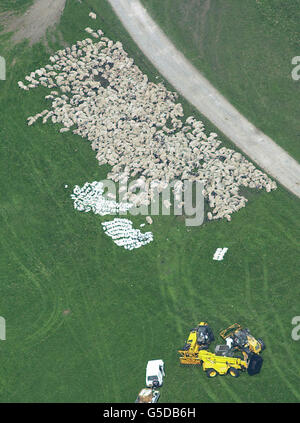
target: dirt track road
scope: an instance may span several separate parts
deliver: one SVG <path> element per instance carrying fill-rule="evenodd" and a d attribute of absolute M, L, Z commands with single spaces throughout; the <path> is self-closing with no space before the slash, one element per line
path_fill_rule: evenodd
<path fill-rule="evenodd" d="M 21 16 L 9 15 L 4 23 L 4 32 L 14 32 L 12 40 L 16 42 L 22 41 L 24 39 L 29 39 L 31 45 L 39 41 L 45 34 L 47 29 L 58 22 L 65 6 L 66 0 L 36 0 L 32 6 Z"/>
<path fill-rule="evenodd" d="M 300 164 L 295 160 L 272 140 L 253 125 L 244 117 L 205 79 L 174 46 L 152 19 L 138 0 L 108 0 L 130 35 L 143 52 L 159 71 L 175 88 L 179 92 L 205 116 L 237 146 L 255 162 L 280 183 L 297 196 L 300 197 Z"/>

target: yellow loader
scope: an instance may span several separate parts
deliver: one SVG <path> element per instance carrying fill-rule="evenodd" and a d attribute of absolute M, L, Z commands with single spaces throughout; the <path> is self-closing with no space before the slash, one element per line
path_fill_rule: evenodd
<path fill-rule="evenodd" d="M 243 358 L 237 357 L 233 357 L 232 349 L 227 345 L 218 345 L 215 350 L 215 353 L 210 352 L 202 348 L 204 347 L 197 342 L 197 334 L 195 330 L 191 330 L 188 340 L 183 349 L 178 351 L 180 355 L 180 363 L 184 365 L 197 365 L 201 366 L 209 378 L 212 378 L 218 375 L 224 375 L 229 374 L 233 377 L 238 377 L 241 371 L 247 371 L 249 375 L 253 375 L 259 373 L 263 361 L 260 356 L 252 352 L 242 351 Z"/>
<path fill-rule="evenodd" d="M 257 354 L 261 353 L 265 349 L 265 345 L 262 339 L 257 339 L 250 333 L 249 329 L 243 328 L 240 324 L 236 323 L 221 331 L 220 335 L 232 349 L 237 349 L 248 354 L 251 352 Z"/>
<path fill-rule="evenodd" d="M 183 348 L 183 350 L 195 350 L 208 349 L 210 343 L 214 341 L 214 336 L 212 330 L 206 322 L 200 322 L 197 326 L 190 331 L 190 334 L 188 339 Z"/>

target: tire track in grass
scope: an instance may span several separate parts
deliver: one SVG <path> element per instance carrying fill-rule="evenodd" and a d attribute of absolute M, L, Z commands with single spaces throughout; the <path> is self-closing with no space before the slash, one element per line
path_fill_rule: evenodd
<path fill-rule="evenodd" d="M 181 368 L 187 367 L 186 371 L 187 375 L 186 379 L 184 378 L 185 381 L 184 384 L 189 386 L 190 387 L 191 383 L 188 372 L 189 370 L 192 374 L 192 375 L 198 378 L 203 378 L 201 386 L 201 394 L 203 390 L 209 399 L 210 398 L 215 403 L 219 402 L 219 400 L 218 396 L 214 393 L 213 386 L 209 386 L 209 381 L 205 373 L 202 368 L 202 366 L 198 365 L 192 366 L 194 365 L 183 365 L 179 364 Z M 181 389 L 183 385 L 181 381 L 180 384 Z M 178 361 L 179 363 L 179 359 L 178 357 Z M 188 393 L 189 389 L 187 389 Z M 207 380 L 204 379 L 206 378 Z"/>
<path fill-rule="evenodd" d="M 116 388 L 120 387 L 118 377 L 116 374 L 116 369 L 114 365 L 113 366 L 114 361 L 112 359 L 108 360 L 103 359 L 103 364 L 105 361 L 105 367 L 109 375 L 109 380 L 111 380 L 110 386 L 112 387 L 113 395 L 117 403 L 120 396 L 120 390 Z M 87 296 L 83 294 L 87 292 L 83 287 L 83 292 L 82 299 L 86 308 L 85 319 L 89 319 L 89 323 L 85 330 L 85 333 L 89 333 L 89 328 L 97 326 L 103 328 L 103 322 L 99 320 L 99 316 L 97 314 L 97 320 L 90 320 L 89 307 Z M 101 343 L 101 348 L 98 343 L 98 341 L 94 347 L 98 356 L 106 358 L 111 357 L 111 353 L 106 342 Z M 106 393 L 110 393 L 108 397 L 112 397 L 111 392 L 106 389 Z M 81 288 L 84 285 L 80 284 Z"/>
<path fill-rule="evenodd" d="M 165 289 L 165 296 L 168 296 L 170 299 L 173 306 L 174 311 L 172 311 L 172 316 L 174 317 L 175 315 L 176 319 L 177 332 L 179 335 L 179 336 L 183 338 L 184 336 L 183 326 L 183 322 L 178 315 L 175 310 L 178 310 L 179 306 L 178 300 L 175 294 L 173 289 L 169 286 L 168 285 Z M 168 304 L 167 307 L 169 308 Z"/>
<path fill-rule="evenodd" d="M 275 320 L 282 336 L 284 340 L 286 333 L 282 324 L 282 323 L 274 309 L 273 303 L 269 301 L 269 308 L 272 312 L 275 318 Z M 264 284 L 264 288 L 265 298 L 267 298 L 267 294 L 269 290 L 268 275 L 268 271 L 267 267 L 264 256 L 263 259 L 263 270 Z M 285 349 L 290 360 L 294 363 L 296 368 L 298 365 L 298 363 L 291 354 L 289 350 L 286 346 L 284 342 L 283 344 Z"/>
<path fill-rule="evenodd" d="M 32 347 L 37 345 L 43 342 L 50 336 L 54 335 L 55 332 L 59 330 L 59 329 L 63 324 L 63 320 L 59 319 L 61 313 L 59 311 L 59 306 L 58 308 L 59 301 L 57 301 L 49 318 L 43 325 L 40 329 L 36 330 L 33 334 L 24 339 L 24 343 L 25 342 L 31 345 L 28 345 L 27 350 L 32 349 Z"/>
<path fill-rule="evenodd" d="M 53 193 L 53 187 L 52 187 L 47 183 L 47 179 L 45 178 L 41 178 L 41 176 L 40 172 L 36 169 L 35 164 L 33 160 L 31 155 L 27 155 L 27 162 L 31 161 L 31 165 L 30 167 L 32 176 L 34 177 L 33 173 L 32 175 L 33 170 L 37 177 L 33 179 L 36 181 L 36 186 L 43 195 L 45 193 L 45 189 L 46 187 L 46 192 L 51 199 L 52 199 L 54 204 L 56 205 L 57 209 L 65 210 L 65 205 L 60 203 L 57 199 Z M 72 229 L 72 225 L 67 223 L 69 220 L 66 222 L 64 218 L 64 226 L 69 228 L 67 229 Z M 43 182 L 43 186 L 42 188 L 41 180 Z"/>
<path fill-rule="evenodd" d="M 94 363 L 94 360 L 90 360 L 88 352 L 88 350 L 83 347 L 82 339 L 79 338 L 78 333 L 78 331 L 76 332 L 71 323 L 66 323 L 68 330 L 74 341 L 77 345 L 77 349 L 83 353 L 88 361 L 89 361 L 91 366 L 95 372 L 95 375 L 99 369 L 98 369 Z M 79 318 L 76 322 L 77 323 L 82 321 Z M 85 331 L 83 330 L 79 332 L 80 333 L 85 333 Z"/>
<path fill-rule="evenodd" d="M 142 323 L 143 331 L 143 341 L 144 339 L 143 345 L 144 347 L 143 352 L 148 352 L 144 355 L 147 355 L 149 350 L 152 350 L 154 343 L 154 336 L 153 327 L 151 324 L 153 313 L 152 307 L 152 303 L 147 304 L 147 310 L 144 302 L 143 307 L 143 319 L 140 320 L 140 323 Z M 128 255 L 136 255 L 136 259 L 141 262 L 148 261 L 148 257 L 140 257 L 140 254 L 144 254 L 143 252 L 143 248 L 131 251 L 122 250 L 123 254 Z M 138 289 L 138 293 L 134 287 L 133 289 L 133 293 L 129 294 L 132 298 L 134 292 L 136 305 L 139 310 L 141 307 L 141 293 Z M 149 342 L 149 329 L 151 332 L 151 341 L 149 345 Z M 121 248 L 114 245 L 114 248 L 116 252 Z M 145 322 L 145 315 L 148 318 Z M 141 285 L 138 285 L 138 288 L 140 289 Z M 128 286 L 128 290 L 130 289 Z"/>
<path fill-rule="evenodd" d="M 107 398 L 111 398 L 112 401 L 118 402 L 118 398 L 120 398 L 120 391 L 117 389 L 119 385 L 118 381 L 118 377 L 116 375 L 116 369 L 114 365 L 112 358 L 108 359 L 111 355 L 111 354 L 106 342 L 102 342 L 101 347 L 97 344 L 93 346 L 97 353 L 96 357 L 100 357 L 102 362 L 105 363 L 105 372 L 109 375 L 108 379 L 110 382 L 110 389 L 107 384 L 105 390 Z M 98 327 L 103 327 L 99 319 L 92 322 L 90 319 L 90 324 L 95 324 L 96 323 Z M 85 302 L 87 309 L 87 315 L 88 313 L 88 305 L 85 300 Z M 102 366 L 102 372 L 103 370 L 103 364 Z M 100 386 L 103 388 L 103 385 Z M 88 328 L 89 330 L 89 325 Z"/>
<path fill-rule="evenodd" d="M 28 277 L 30 279 L 31 279 L 36 289 L 38 289 L 41 293 L 41 297 L 44 299 L 48 297 L 44 294 L 39 281 L 38 280 L 30 269 L 26 267 L 26 266 L 18 256 L 15 252 L 13 247 L 9 249 L 11 255 L 14 259 L 16 263 L 18 263 L 24 272 Z M 15 236 L 16 240 L 20 247 L 19 238 Z M 0 237 L 0 242 L 2 246 L 6 247 L 3 243 Z M 7 246 L 11 243 L 7 242 Z M 15 235 L 14 232 L 13 235 Z"/>
<path fill-rule="evenodd" d="M 247 72 L 247 68 L 243 66 L 240 66 L 239 69 L 241 73 L 242 71 L 245 76 L 246 81 L 247 79 L 247 84 L 250 90 L 250 85 L 252 90 L 256 93 L 256 97 L 261 99 L 261 102 L 266 110 L 268 106 L 264 100 L 263 96 L 259 90 L 258 91 L 257 86 L 253 78 L 249 78 L 249 73 Z M 247 104 L 248 100 L 247 93 L 246 89 L 244 92 L 245 94 L 244 102 Z M 234 50 L 230 49 L 232 55 L 233 57 L 233 51 Z"/>
<path fill-rule="evenodd" d="M 193 313 L 193 318 L 196 325 L 199 321 L 199 315 L 197 314 L 198 306 L 195 301 L 195 297 L 201 303 L 203 303 L 211 309 L 215 308 L 214 302 L 207 297 L 204 298 L 200 295 L 198 293 L 193 286 L 192 280 L 193 280 L 192 266 L 186 266 L 182 271 L 183 266 L 182 265 L 182 255 L 176 261 L 179 267 L 179 271 L 181 278 L 181 282 L 184 289 L 184 293 L 187 298 L 186 302 L 190 305 L 188 310 Z M 189 327 L 190 325 L 192 323 L 189 323 Z M 192 257 L 191 260 L 192 263 Z"/>
<path fill-rule="evenodd" d="M 251 297 L 251 287 L 250 280 L 251 280 L 249 267 L 249 263 L 247 258 L 245 258 L 245 297 L 248 308 L 249 311 L 246 313 L 241 313 L 245 316 L 249 316 L 249 314 L 254 317 L 257 316 L 257 312 L 255 308 L 253 306 Z M 251 319 L 252 321 L 252 316 Z"/>
<path fill-rule="evenodd" d="M 296 392 L 293 386 L 286 378 L 283 372 L 278 364 L 276 359 L 274 359 L 271 346 L 272 344 L 268 335 L 266 335 L 265 338 L 268 345 L 268 349 L 270 352 L 269 357 L 274 369 L 276 369 L 278 376 L 294 395 L 298 400 L 300 399 L 300 395 Z M 245 260 L 246 264 L 245 275 L 246 284 L 248 284 L 248 291 L 251 295 L 250 280 L 249 264 L 248 264 L 247 260 Z M 265 278 L 264 276 L 264 280 L 263 291 L 265 300 L 267 304 L 269 303 L 267 295 L 266 284 Z M 259 328 L 263 330 L 263 325 L 260 320 L 257 320 L 257 324 Z M 251 297 L 250 297 L 248 301 L 251 308 L 255 311 L 255 309 L 252 304 L 251 299 Z"/>
<path fill-rule="evenodd" d="M 90 354 L 88 350 L 83 347 L 82 339 L 79 339 L 78 332 L 73 327 L 71 323 L 67 323 L 67 327 L 68 331 L 77 347 L 76 351 L 81 351 L 84 356 L 84 359 L 89 362 L 90 368 L 94 371 L 94 375 L 97 375 L 99 372 L 99 368 L 94 364 L 95 360 L 90 359 Z M 101 388 L 103 389 L 104 387 L 102 384 Z M 84 331 L 80 331 L 81 334 Z M 85 368 L 86 366 L 86 361 L 85 363 Z"/>
<path fill-rule="evenodd" d="M 47 302 L 46 299 L 48 298 L 48 294 L 45 294 L 39 282 L 33 273 L 28 269 L 14 252 L 12 248 L 11 250 L 11 254 L 14 258 L 16 262 L 17 263 L 18 263 L 23 271 L 25 276 L 27 276 L 28 280 L 29 280 L 33 281 L 34 285 L 40 294 L 45 304 Z M 48 322 L 52 320 L 52 316 L 51 316 Z M 42 312 L 40 316 L 44 315 L 42 314 Z M 26 338 L 27 339 L 31 338 L 30 337 Z"/>
<path fill-rule="evenodd" d="M 52 311 L 48 320 L 44 321 L 43 325 L 31 335 L 27 336 L 22 343 L 26 342 L 30 343 L 30 348 L 28 344 L 27 350 L 32 348 L 33 341 L 35 346 L 36 345 L 42 342 L 46 339 L 46 333 L 49 336 L 54 334 L 62 325 L 63 321 L 59 319 L 60 311 L 62 307 L 60 298 L 58 298 L 54 290 L 50 288 L 49 292 L 52 294 L 53 302 L 52 301 L 53 307 Z M 49 286 L 51 286 L 51 282 L 48 278 Z M 47 293 L 47 299 L 49 296 Z"/>
<path fill-rule="evenodd" d="M 15 262 L 19 264 L 24 273 L 25 276 L 34 283 L 35 288 L 37 289 L 42 298 L 44 303 L 46 304 L 48 299 L 48 293 L 45 293 L 40 283 L 37 278 L 34 274 L 23 262 L 15 252 L 14 248 L 10 248 L 10 255 L 14 258 Z M 40 333 L 46 333 L 50 331 L 52 327 L 55 327 L 55 322 L 58 321 L 57 305 L 56 305 L 49 319 L 44 324 L 42 328 L 36 331 L 31 335 L 25 338 L 23 342 L 32 341 L 40 335 Z M 23 243 L 20 243 L 16 233 L 15 232 L 5 218 L 8 227 L 11 229 L 13 235 L 16 240 L 18 245 L 22 248 Z M 48 278 L 49 285 L 48 286 L 48 291 L 54 293 L 53 289 L 51 289 L 51 283 Z M 25 351 L 24 347 L 24 343 L 23 343 L 21 348 Z M 35 262 L 39 261 L 37 257 L 35 257 Z M 60 325 L 56 326 L 56 330 L 59 329 Z M 54 321 L 55 314 L 57 315 L 56 319 Z M 3 246 L 3 241 L 2 243 L 0 239 L 0 241 Z"/>
<path fill-rule="evenodd" d="M 283 326 L 281 321 L 277 313 L 274 309 L 272 302 L 269 303 L 269 307 L 271 310 L 273 315 L 274 315 L 276 323 L 279 329 L 282 336 L 282 339 L 285 339 L 286 333 Z M 263 259 L 263 269 L 264 287 L 264 291 L 265 297 L 267 300 L 268 296 L 269 287 L 268 278 L 268 271 L 267 267 L 264 256 Z M 287 355 L 291 364 L 292 362 L 294 366 L 297 370 L 299 364 L 298 363 L 287 347 L 285 342 L 282 343 Z M 300 399 L 300 392 L 295 396 L 299 399 Z M 293 386 L 292 384 L 289 385 Z"/>
<path fill-rule="evenodd" d="M 146 309 L 143 306 L 143 318 L 139 320 L 139 330 L 138 343 L 139 347 L 142 343 L 142 349 L 140 350 L 139 357 L 146 357 L 146 360 L 149 359 L 149 353 L 153 353 L 155 343 L 154 342 L 154 336 L 153 327 L 151 323 L 152 319 L 152 310 Z M 134 289 L 135 297 L 135 302 L 140 308 L 140 294 L 136 294 Z M 123 285 L 119 284 L 117 285 L 122 287 L 123 289 Z M 145 321 L 145 316 L 147 318 Z"/>
<path fill-rule="evenodd" d="M 168 299 L 170 299 L 173 307 L 176 311 L 177 306 L 177 302 L 175 298 L 174 299 L 173 294 L 169 295 L 168 294 L 167 289 L 165 286 L 165 282 L 160 276 L 159 280 L 160 279 L 159 287 L 161 295 L 164 300 L 164 307 L 166 311 L 166 314 L 170 316 L 170 320 L 174 322 L 178 333 L 181 334 L 182 332 L 181 322 L 179 317 L 177 313 L 171 309 L 168 303 Z"/>
<path fill-rule="evenodd" d="M 168 309 L 171 316 L 172 314 L 172 320 L 175 320 L 177 324 L 177 330 L 180 335 L 184 339 L 186 336 L 184 329 L 185 326 L 191 327 L 191 321 L 183 321 L 183 319 L 179 317 L 177 310 L 180 309 L 181 305 L 182 305 L 178 296 L 176 296 L 176 287 L 171 285 L 162 272 L 162 276 L 159 278 L 164 282 L 159 285 L 164 298 L 170 298 L 172 306 L 172 311 L 166 300 L 164 303 Z M 173 268 L 175 263 L 177 267 L 176 272 L 182 276 L 182 272 L 178 269 L 178 265 L 179 261 L 174 259 L 173 264 Z M 186 289 L 184 295 L 186 299 L 186 303 L 190 303 L 190 298 L 186 294 Z M 183 279 L 181 276 L 180 280 L 182 281 Z M 194 309 L 196 307 L 191 307 Z M 197 319 L 194 321 L 198 321 Z M 180 285 L 183 286 L 183 284 Z"/>
<path fill-rule="evenodd" d="M 45 341 L 49 336 L 53 336 L 54 333 L 59 330 L 63 323 L 62 320 L 58 325 L 57 312 L 57 308 L 54 307 L 53 311 L 51 315 L 47 321 L 37 330 L 32 334 L 23 339 L 19 342 L 16 345 L 19 354 L 21 351 L 23 354 L 34 349 L 38 345 Z M 19 375 L 15 375 L 13 384 L 11 381 L 12 377 L 10 375 L 9 382 L 6 381 L 4 386 L 2 386 L 1 392 L 8 388 L 9 383 L 11 385 L 18 386 L 19 384 L 17 381 Z M 6 367 L 5 363 L 2 363 L 4 368 L 9 369 L 9 364 Z M 10 363 L 11 358 L 6 363 Z M 16 353 L 15 355 L 16 359 L 17 359 Z M 1 383 L 3 385 L 2 380 Z"/>
<path fill-rule="evenodd" d="M 93 355 L 96 356 L 91 358 L 90 350 L 82 348 L 82 338 L 79 337 L 78 332 L 69 325 L 68 328 L 71 335 L 81 351 L 84 355 L 86 361 L 87 360 L 97 376 L 99 373 L 99 368 L 94 363 L 98 362 L 104 363 L 105 361 L 105 366 L 101 365 L 101 373 L 106 375 L 107 380 L 110 380 L 109 363 L 105 358 L 110 356 L 106 354 L 108 353 L 105 341 L 101 344 L 102 348 L 99 349 L 98 345 L 93 344 Z M 106 384 L 100 386 L 100 391 L 104 392 L 103 397 L 105 394 L 107 398 L 110 398 L 109 392 Z M 90 327 L 86 325 L 81 324 L 82 329 L 79 333 L 90 333 Z M 88 310 L 85 314 L 85 322 L 88 315 Z M 95 325 L 96 321 L 92 321 L 93 325 Z M 114 390 L 114 384 L 110 384 L 113 386 Z M 88 337 L 89 342 L 91 342 L 89 339 Z"/>
<path fill-rule="evenodd" d="M 139 345 L 143 344 L 143 348 L 141 351 L 140 356 L 145 357 L 149 355 L 149 352 L 153 350 L 154 344 L 154 337 L 153 328 L 151 324 L 152 316 L 152 311 L 151 309 L 146 312 L 145 307 L 143 307 L 143 318 L 139 320 L 139 324 L 141 329 L 140 334 L 138 338 Z M 130 295 L 132 299 L 134 294 L 135 297 L 134 300 L 138 309 L 140 306 L 140 294 L 137 294 L 135 288 Z M 120 290 L 124 289 L 124 284 L 116 283 Z M 140 338 L 142 335 L 142 342 L 140 342 Z M 147 316 L 147 320 L 145 322 L 145 316 Z M 123 252 L 130 254 L 132 252 Z M 151 332 L 151 336 L 149 336 L 149 332 Z M 118 248 L 120 247 L 115 247 Z"/>
<path fill-rule="evenodd" d="M 266 234 L 265 230 L 262 226 L 261 228 L 257 227 L 256 230 L 257 237 L 258 239 L 260 238 L 264 239 L 266 245 L 267 244 L 277 244 L 278 242 L 278 234 L 275 232 L 269 232 Z"/>
<path fill-rule="evenodd" d="M 190 305 L 190 311 L 192 311 L 193 318 L 196 325 L 198 323 L 199 317 L 196 311 L 198 308 L 194 299 L 198 297 L 195 294 L 195 289 L 193 289 L 192 284 L 191 271 L 191 267 L 187 267 L 186 271 L 184 272 L 181 271 L 182 265 L 181 260 L 182 262 L 182 258 L 180 257 L 178 261 L 180 267 L 181 281 L 182 281 L 185 288 L 185 292 L 187 293 L 189 298 L 188 302 Z"/>
<path fill-rule="evenodd" d="M 154 348 L 155 342 L 154 340 L 155 338 L 153 330 L 153 327 L 151 323 L 153 314 L 152 307 L 151 305 L 147 305 L 149 308 L 147 313 L 143 312 L 143 319 L 141 319 L 143 336 L 143 355 L 148 356 L 149 352 L 153 350 Z M 137 295 L 136 293 L 136 301 L 138 305 L 140 305 L 140 301 L 141 295 L 139 292 Z M 145 315 L 149 316 L 147 321 L 144 320 Z M 149 329 L 151 333 L 150 342 L 149 341 Z M 136 253 L 142 253 L 141 249 L 140 251 L 136 251 Z M 130 252 L 125 252 L 130 254 L 132 253 Z M 146 262 L 147 258 L 145 258 Z M 140 260 L 143 261 L 143 259 Z"/>
<path fill-rule="evenodd" d="M 177 298 L 175 296 L 171 288 L 169 288 L 169 281 L 164 272 L 164 268 L 169 265 L 169 260 L 163 267 L 162 264 L 161 257 L 168 257 L 168 254 L 170 254 L 170 251 L 161 250 L 158 255 L 159 263 L 157 267 L 158 271 L 159 287 L 161 294 L 164 299 L 164 306 L 166 309 L 167 314 L 171 317 L 171 321 L 175 323 L 178 333 L 181 334 L 183 333 L 182 328 L 182 323 L 176 311 L 178 308 Z M 171 305 L 174 310 L 172 310 L 168 303 L 168 299 L 171 300 Z M 177 266 L 177 261 L 173 261 L 173 265 L 176 263 Z M 160 242 L 164 245 L 163 241 L 161 239 Z"/>
<path fill-rule="evenodd" d="M 216 304 L 208 295 L 204 298 L 202 295 L 198 295 L 196 291 L 193 287 L 192 283 L 189 283 L 188 280 L 192 280 L 191 268 L 187 268 L 186 274 L 188 274 L 188 278 L 186 275 L 183 279 L 185 288 L 185 292 L 188 292 L 190 298 L 189 302 L 190 304 L 190 300 L 193 304 L 193 309 L 196 310 L 198 309 L 198 306 L 196 306 L 194 299 L 195 298 L 208 309 L 213 310 L 216 308 Z M 224 325 L 226 323 L 226 319 L 222 317 L 221 316 L 221 320 L 224 321 Z M 198 322 L 199 316 L 195 317 L 195 322 Z M 220 316 L 217 317 L 220 319 Z"/>
<path fill-rule="evenodd" d="M 154 335 L 153 328 L 151 324 L 151 309 L 149 312 L 149 320 L 148 318 L 150 324 L 145 325 L 147 324 L 142 323 L 143 327 L 144 343 L 143 342 L 144 349 L 144 353 L 147 349 L 147 351 L 152 351 L 154 348 L 155 343 L 154 340 Z M 151 335 L 151 340 L 149 344 L 149 337 L 146 336 L 147 332 L 148 329 L 148 334 L 150 329 Z M 148 348 L 147 346 L 148 344 Z M 147 330 L 146 329 L 147 327 Z"/>
<path fill-rule="evenodd" d="M 45 335 L 55 328 L 55 331 L 58 330 L 61 325 L 57 325 L 57 319 L 54 319 L 57 307 L 54 307 L 53 311 L 50 317 L 43 326 L 32 334 L 23 339 L 22 338 L 22 342 L 18 343 L 18 351 L 26 352 L 32 350 L 33 346 L 38 344 L 42 342 L 46 338 L 40 339 L 38 343 L 36 338 L 40 338 L 41 333 Z M 46 298 L 48 298 L 48 294 L 45 293 L 44 287 L 42 287 L 35 275 L 24 265 L 22 261 L 15 252 L 14 248 L 10 248 L 10 253 L 13 258 L 17 264 L 19 264 L 25 276 L 27 276 L 28 281 L 32 281 L 35 287 L 40 295 L 42 299 L 44 304 L 46 304 Z M 2 385 L 1 392 L 8 387 L 8 383 L 11 383 L 11 375 L 10 377 L 10 381 L 5 383 L 5 386 L 3 386 L 3 378 L 1 382 Z M 44 321 L 43 315 L 44 316 L 43 312 L 41 312 L 40 316 L 35 319 L 35 323 L 40 320 Z M 6 366 L 4 361 L 3 366 L 4 369 L 8 369 L 9 365 Z M 0 238 L 1 246 L 3 243 Z M 7 359 L 8 363 L 11 359 Z M 17 376 L 15 376 L 15 380 L 17 380 Z M 15 382 L 14 385 L 18 385 Z M 34 345 L 32 345 L 33 341 Z M 15 233 L 12 234 L 15 235 Z"/>
<path fill-rule="evenodd" d="M 228 374 L 229 375 L 224 375 L 224 377 L 221 375 L 219 376 L 220 380 L 219 378 L 220 383 L 222 386 L 228 393 L 231 399 L 232 397 L 236 403 L 240 403 L 243 402 L 239 396 L 236 393 L 229 385 L 230 383 L 230 379 L 234 379 L 233 377 Z M 237 387 L 236 389 L 238 389 Z"/>
<path fill-rule="evenodd" d="M 269 218 L 274 228 L 277 226 L 278 229 L 281 234 L 282 235 L 292 244 L 293 244 L 296 249 L 299 250 L 299 243 L 298 243 L 296 238 L 290 233 L 287 230 L 286 226 L 283 226 L 280 222 L 270 215 Z M 295 224 L 295 227 L 297 227 L 297 224 Z"/>

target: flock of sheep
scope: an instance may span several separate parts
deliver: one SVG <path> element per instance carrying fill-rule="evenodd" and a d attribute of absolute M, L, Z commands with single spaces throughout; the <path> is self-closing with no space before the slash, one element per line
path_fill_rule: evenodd
<path fill-rule="evenodd" d="M 247 199 L 239 193 L 240 187 L 264 189 L 268 192 L 276 188 L 276 183 L 239 153 L 230 148 L 220 147 L 221 142 L 215 133 L 206 134 L 203 123 L 192 116 L 185 118 L 181 103 L 176 102 L 178 95 L 167 90 L 163 84 L 150 82 L 124 50 L 121 42 L 115 42 L 104 36 L 102 31 L 87 27 L 86 31 L 90 37 L 78 42 L 70 47 L 57 51 L 50 59 L 50 63 L 26 76 L 27 86 L 21 80 L 18 87 L 27 90 L 41 86 L 51 89 L 50 94 L 45 97 L 50 104 L 49 108 L 34 116 L 28 118 L 28 126 L 41 119 L 44 124 L 49 120 L 63 125 L 60 132 L 71 132 L 89 140 L 100 164 L 108 164 L 112 167 L 107 177 L 116 182 L 121 182 L 125 179 L 138 177 L 148 189 L 137 194 L 128 190 L 127 200 L 136 205 L 149 205 L 153 196 L 152 186 L 162 191 L 169 182 L 177 181 L 174 191 L 174 195 L 181 198 L 184 180 L 199 181 L 204 185 L 203 194 L 212 210 L 207 214 L 208 220 L 224 218 L 231 221 L 231 214 L 246 205 Z M 96 20 L 96 16 L 91 12 L 90 17 Z"/>

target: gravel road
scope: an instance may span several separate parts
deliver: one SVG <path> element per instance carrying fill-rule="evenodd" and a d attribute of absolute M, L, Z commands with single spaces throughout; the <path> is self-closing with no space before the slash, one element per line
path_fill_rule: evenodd
<path fill-rule="evenodd" d="M 16 43 L 25 39 L 29 39 L 31 45 L 39 41 L 45 34 L 48 28 L 56 24 L 60 18 L 65 6 L 66 0 L 36 0 L 34 3 L 23 15 L 19 16 L 11 15 L 6 18 L 4 24 L 4 32 L 14 32 L 12 39 Z"/>

